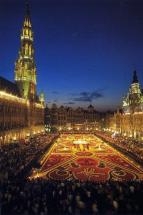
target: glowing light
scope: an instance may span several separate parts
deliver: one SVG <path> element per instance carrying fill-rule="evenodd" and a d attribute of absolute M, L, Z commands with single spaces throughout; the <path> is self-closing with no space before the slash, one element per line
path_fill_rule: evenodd
<path fill-rule="evenodd" d="M 134 115 L 143 114 L 143 112 L 134 112 Z"/>
<path fill-rule="evenodd" d="M 17 96 L 13 95 L 3 91 L 0 91 L 0 97 L 2 97 L 4 99 L 12 100 L 17 102 L 22 103 L 29 105 L 29 102 L 26 100 Z"/>
<path fill-rule="evenodd" d="M 61 129 L 63 128 L 59 127 L 59 131 L 63 130 Z"/>
<path fill-rule="evenodd" d="M 77 140 L 72 142 L 75 144 L 88 144 L 88 142 L 84 140 Z"/>
<path fill-rule="evenodd" d="M 39 108 L 43 108 L 44 110 L 44 105 L 43 105 L 39 103 L 35 103 L 35 107 Z"/>
<path fill-rule="evenodd" d="M 16 136 L 12 138 L 14 139 L 12 140 L 16 141 L 17 140 Z"/>
<path fill-rule="evenodd" d="M 15 95 L 13 95 L 3 91 L 0 91 L 0 96 L 1 98 L 14 101 L 25 104 L 29 106 L 29 101 L 25 99 L 19 97 Z M 39 103 L 35 103 L 35 107 L 39 108 L 43 108 L 44 110 L 44 105 L 43 105 Z"/>
<path fill-rule="evenodd" d="M 69 149 L 66 147 L 64 147 L 63 150 L 66 151 Z"/>

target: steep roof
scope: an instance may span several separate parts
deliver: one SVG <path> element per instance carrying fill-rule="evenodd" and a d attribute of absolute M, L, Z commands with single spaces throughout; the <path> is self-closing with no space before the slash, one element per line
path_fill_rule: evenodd
<path fill-rule="evenodd" d="M 6 92 L 17 96 L 20 97 L 20 93 L 16 84 L 0 76 L 0 89 L 1 91 L 5 91 Z"/>

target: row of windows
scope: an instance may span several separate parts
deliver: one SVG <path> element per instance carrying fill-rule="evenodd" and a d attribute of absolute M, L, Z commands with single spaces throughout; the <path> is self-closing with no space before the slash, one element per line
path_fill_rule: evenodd
<path fill-rule="evenodd" d="M 29 121 L 30 121 L 30 125 L 32 121 L 32 125 L 39 125 L 44 124 L 44 113 L 43 109 L 39 109 L 35 108 L 35 109 L 28 110 L 27 106 L 20 105 L 18 104 L 14 105 L 13 103 L 9 102 L 8 103 L 2 102 L 0 104 L 0 130 L 2 131 L 6 130 L 5 131 L 12 129 L 26 127 L 29 125 Z"/>

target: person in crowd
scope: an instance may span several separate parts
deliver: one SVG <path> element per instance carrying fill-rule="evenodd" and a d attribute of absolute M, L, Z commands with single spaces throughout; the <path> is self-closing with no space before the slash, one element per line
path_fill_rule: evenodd
<path fill-rule="evenodd" d="M 49 181 L 45 179 L 37 179 L 30 181 L 26 181 L 23 183 L 12 183 L 8 182 L 3 184 L 3 190 L 1 194 L 1 198 L 2 214 L 7 215 L 47 215 L 51 214 L 58 215 L 73 215 L 71 214 L 79 215 L 83 214 L 84 215 L 112 214 L 143 214 L 143 206 L 142 202 L 143 194 L 143 181 L 117 182 L 110 181 L 104 182 L 91 182 L 69 181 L 67 180 L 62 182 L 60 181 Z"/>
<path fill-rule="evenodd" d="M 51 135 L 42 134 L 32 138 L 26 143 L 18 143 L 6 145 L 2 145 L 0 149 L 0 211 L 1 215 L 74 215 L 108 215 L 143 214 L 143 181 L 121 181 L 123 182 L 111 181 L 96 182 L 88 181 L 84 182 L 73 180 L 58 181 L 54 180 L 42 179 L 39 178 L 30 180 L 27 179 L 27 169 L 31 169 L 34 161 L 44 154 L 47 149 L 58 136 L 58 134 L 49 134 Z M 116 144 L 124 145 L 129 144 L 130 150 L 134 150 L 132 146 L 135 143 L 131 140 L 127 140 L 121 137 L 118 139 L 114 139 L 106 133 L 100 133 L 100 136 L 106 138 Z M 140 145 L 138 141 L 136 144 L 135 153 Z"/>

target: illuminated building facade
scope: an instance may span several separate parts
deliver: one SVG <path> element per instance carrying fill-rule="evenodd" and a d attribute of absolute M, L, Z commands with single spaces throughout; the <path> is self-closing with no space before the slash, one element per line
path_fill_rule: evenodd
<path fill-rule="evenodd" d="M 123 99 L 122 109 L 115 114 L 114 115 L 114 116 L 109 119 L 110 123 L 109 127 L 110 129 L 115 131 L 115 130 L 125 136 L 132 137 L 139 139 L 143 139 L 143 91 L 139 83 L 136 71 L 134 71 L 133 78 L 133 80 L 129 88 L 129 90 L 127 94 Z"/>
<path fill-rule="evenodd" d="M 9 81 L 2 77 L 0 77 L 0 143 L 5 143 L 14 140 L 18 139 L 22 139 L 26 137 L 42 131 L 44 127 L 44 98 L 43 94 L 37 97 L 36 86 L 36 67 L 34 57 L 33 36 L 31 20 L 30 15 L 29 6 L 27 3 L 26 8 L 26 13 L 21 34 L 21 44 L 19 54 L 15 64 L 15 83 Z"/>
<path fill-rule="evenodd" d="M 101 117 L 99 111 L 98 113 L 92 105 L 89 105 L 87 109 L 79 107 L 77 108 L 68 107 L 64 106 L 57 107 L 56 103 L 55 105 L 54 103 L 51 108 L 46 107 L 45 110 L 45 123 L 46 127 L 53 127 L 65 129 L 68 128 L 78 128 L 80 127 L 85 128 L 85 127 L 87 128 L 88 126 L 93 128 L 93 124 L 95 126 L 97 126 L 98 123 L 100 118 Z"/>
<path fill-rule="evenodd" d="M 134 71 L 132 84 L 131 85 L 129 89 L 129 91 L 126 97 L 123 98 L 123 112 L 126 113 L 130 113 L 143 112 L 143 90 L 142 90 L 137 77 L 136 71 Z"/>

